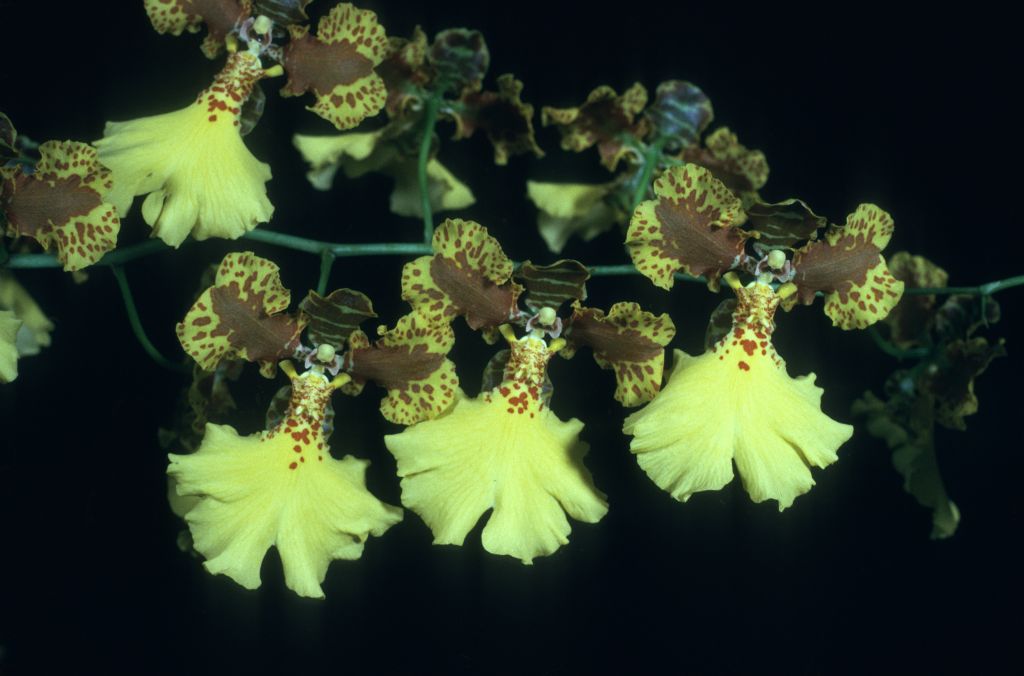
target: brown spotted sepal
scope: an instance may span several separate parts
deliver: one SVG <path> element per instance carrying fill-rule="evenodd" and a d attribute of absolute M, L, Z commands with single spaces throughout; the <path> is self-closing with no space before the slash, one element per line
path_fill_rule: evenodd
<path fill-rule="evenodd" d="M 713 119 L 713 108 L 710 100 L 699 87 L 687 81 L 669 80 L 660 84 L 657 88 L 654 102 L 648 107 L 644 114 L 651 127 L 650 134 L 655 137 L 664 137 L 669 143 L 665 149 L 681 149 L 696 145 L 701 135 Z"/>
<path fill-rule="evenodd" d="M 596 145 L 603 165 L 612 172 L 627 151 L 626 138 L 642 135 L 641 124 L 635 120 L 646 104 L 648 97 L 647 90 L 638 82 L 619 96 L 611 86 L 602 85 L 593 90 L 579 107 L 569 108 L 543 107 L 541 113 L 542 126 L 556 125 L 561 135 L 561 146 L 564 151 L 581 152 Z"/>
<path fill-rule="evenodd" d="M 817 292 L 825 293 L 825 311 L 835 325 L 845 330 L 865 328 L 884 318 L 899 303 L 905 284 L 892 276 L 881 253 L 890 240 L 894 226 L 891 216 L 873 204 L 862 204 L 848 217 L 845 226 L 832 226 L 826 232 L 822 240 L 808 243 L 794 254 L 792 263 L 795 274 L 792 280 L 796 287 L 796 293 L 784 300 L 784 308 L 789 309 L 797 302 L 811 304 Z"/>
<path fill-rule="evenodd" d="M 494 162 L 498 165 L 505 165 L 511 156 L 530 153 L 541 158 L 544 154 L 536 142 L 532 120 L 534 109 L 532 105 L 521 100 L 522 83 L 510 74 L 503 74 L 496 79 L 498 91 L 467 91 L 453 106 L 450 114 L 456 125 L 454 140 L 469 138 L 478 129 L 483 131 L 494 148 Z"/>
<path fill-rule="evenodd" d="M 371 300 L 363 293 L 349 289 L 338 289 L 325 296 L 321 296 L 312 289 L 298 307 L 306 327 L 307 337 L 314 345 L 328 345 L 339 349 L 347 343 L 350 336 L 364 320 L 377 316 L 373 309 Z"/>
<path fill-rule="evenodd" d="M 746 202 L 756 201 L 756 193 L 768 180 L 769 168 L 764 154 L 758 150 L 750 150 L 738 142 L 737 136 L 725 127 L 718 129 L 705 138 L 703 147 L 694 146 L 683 150 L 681 159 L 705 167 L 710 170 L 715 177 Z"/>
<path fill-rule="evenodd" d="M 280 92 L 285 96 L 297 96 L 311 91 L 318 101 L 309 109 L 341 130 L 353 128 L 365 119 L 378 113 L 385 105 L 387 94 L 383 80 L 373 69 L 382 62 L 388 49 L 387 38 L 374 12 L 355 8 L 350 2 L 336 5 L 318 24 L 316 36 L 309 34 L 308 27 L 297 25 L 288 26 L 291 39 L 284 49 L 283 65 L 289 79 Z"/>
<path fill-rule="evenodd" d="M 434 90 L 441 92 L 448 92 L 459 95 L 472 91 L 480 91 L 483 79 L 489 67 L 490 61 L 489 51 L 483 36 L 479 31 L 462 28 L 453 28 L 441 31 L 435 36 L 427 56 L 434 73 Z"/>
<path fill-rule="evenodd" d="M 938 308 L 935 295 L 904 295 L 900 301 L 889 313 L 884 320 L 889 329 L 889 341 L 903 350 L 929 341 L 928 337 L 935 323 Z M 893 255 L 889 261 L 889 267 L 893 277 L 904 283 L 905 289 L 920 288 L 937 288 L 946 287 L 948 280 L 948 273 L 928 259 L 901 251 Z"/>
<path fill-rule="evenodd" d="M 111 172 L 98 161 L 96 150 L 86 144 L 73 141 L 48 141 L 39 146 L 40 159 L 31 174 L 24 167 L 0 168 L 0 210 L 6 219 L 8 235 L 34 238 L 45 250 L 55 246 L 57 257 L 66 271 L 76 271 L 95 263 L 107 252 L 115 248 L 120 225 L 116 208 L 105 199 L 112 187 Z"/>
<path fill-rule="evenodd" d="M 412 306 L 413 310 L 436 322 L 447 324 L 457 316 L 464 315 L 468 325 L 475 330 L 494 328 L 509 321 L 518 315 L 517 300 L 523 288 L 512 281 L 513 263 L 504 253 L 499 243 L 479 223 L 457 219 L 446 219 L 435 231 L 432 243 L 434 255 L 421 257 L 405 265 L 402 276 L 402 298 Z"/>
<path fill-rule="evenodd" d="M 577 300 L 573 305 L 573 313 L 563 334 L 567 344 L 560 354 L 566 357 L 572 357 L 580 346 L 589 346 L 593 351 L 594 359 L 602 369 L 614 369 L 617 385 L 614 397 L 624 406 L 633 407 L 650 401 L 661 389 L 665 347 L 675 335 L 675 326 L 668 314 L 655 315 L 641 309 L 637 303 L 621 302 L 613 305 L 607 315 L 601 310 L 581 306 Z"/>
<path fill-rule="evenodd" d="M 571 300 L 584 301 L 587 295 L 585 283 L 591 276 L 589 271 L 581 262 L 571 259 L 563 259 L 544 266 L 533 265 L 531 261 L 526 261 L 519 266 L 515 273 L 515 278 L 521 280 L 526 290 L 524 303 L 534 314 L 547 307 L 557 310 L 565 302 Z"/>
<path fill-rule="evenodd" d="M 206 57 L 212 59 L 218 56 L 225 45 L 225 38 L 233 32 L 248 18 L 252 15 L 252 0 L 144 0 L 145 9 L 153 27 L 158 33 L 179 36 L 186 30 L 190 33 L 197 33 L 204 23 L 207 28 L 207 34 L 202 43 L 201 48 Z"/>
<path fill-rule="evenodd" d="M 415 26 L 412 38 L 389 37 L 387 55 L 375 71 L 383 78 L 387 92 L 386 111 L 390 118 L 398 117 L 409 111 L 410 107 L 421 100 L 422 89 L 433 77 L 432 70 L 427 61 L 428 40 L 426 35 L 420 26 Z"/>
<path fill-rule="evenodd" d="M 744 242 L 752 235 L 735 226 L 744 219 L 740 200 L 707 169 L 694 165 L 669 168 L 654 184 L 655 199 L 643 202 L 634 211 L 627 234 L 626 244 L 634 265 L 657 286 L 666 290 L 672 287 L 676 271 L 696 276 L 704 275 L 711 290 L 718 291 L 720 275 L 741 263 L 744 255 Z"/>
<path fill-rule="evenodd" d="M 409 425 L 436 417 L 449 408 L 458 392 L 458 380 L 453 363 L 446 356 L 454 344 L 454 333 L 448 323 L 439 323 L 414 312 L 400 318 L 395 327 L 384 332 L 381 337 L 371 344 L 366 335 L 358 330 L 352 333 L 342 367 L 352 378 L 353 388 L 343 389 L 346 394 L 358 393 L 366 381 L 372 381 L 388 391 L 381 403 L 380 410 L 385 419 L 398 424 Z"/>
<path fill-rule="evenodd" d="M 935 398 L 935 418 L 937 423 L 951 429 L 962 430 L 966 429 L 965 417 L 977 412 L 979 403 L 974 391 L 974 379 L 983 373 L 995 358 L 1005 356 L 1006 352 L 1003 339 L 991 344 L 985 337 L 975 337 L 964 340 L 955 340 L 946 345 L 939 360 L 932 369 L 925 371 L 921 378 L 920 387 Z"/>
<path fill-rule="evenodd" d="M 214 284 L 202 293 L 176 328 L 178 339 L 184 349 L 203 369 L 212 370 L 224 359 L 240 359 L 261 364 L 260 372 L 267 377 L 272 377 L 278 360 L 293 356 L 300 343 L 300 335 L 304 327 L 302 321 L 285 313 L 290 301 L 290 292 L 282 285 L 277 264 L 249 252 L 227 254 L 218 268 Z"/>

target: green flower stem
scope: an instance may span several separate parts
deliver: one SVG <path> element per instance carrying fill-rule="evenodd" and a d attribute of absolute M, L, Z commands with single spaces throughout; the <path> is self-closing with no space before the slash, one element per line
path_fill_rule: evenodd
<path fill-rule="evenodd" d="M 97 265 L 106 265 L 110 266 L 119 265 L 169 248 L 161 240 L 150 240 L 145 242 L 133 245 L 108 253 L 98 261 Z M 61 268 L 61 264 L 52 253 L 38 253 L 36 254 L 14 254 L 10 256 L 6 267 L 13 269 L 28 269 Z"/>
<path fill-rule="evenodd" d="M 355 244 L 347 244 L 319 241 L 268 230 L 256 229 L 246 234 L 242 238 L 323 256 L 323 251 L 328 251 L 336 257 L 372 256 L 377 255 L 420 255 L 432 253 L 430 244 L 398 242 Z"/>
<path fill-rule="evenodd" d="M 434 132 L 442 99 L 440 95 L 435 94 L 428 97 L 425 103 L 424 123 L 418 158 L 417 172 L 423 219 L 423 242 L 429 245 L 432 240 L 434 230 L 433 217 L 430 199 L 427 169 Z"/>
<path fill-rule="evenodd" d="M 639 205 L 646 197 L 651 178 L 661 156 L 663 148 L 667 140 L 666 138 L 659 138 L 650 144 L 643 153 L 643 164 L 641 170 L 639 181 L 634 192 L 631 204 L 630 215 L 634 212 Z"/>
<path fill-rule="evenodd" d="M 337 256 L 329 249 L 325 248 L 321 253 L 320 273 L 317 285 L 317 293 L 322 296 L 325 294 L 332 266 Z"/>
<path fill-rule="evenodd" d="M 929 350 L 925 348 L 917 348 L 904 350 L 894 345 L 884 338 L 878 330 L 876 326 L 870 326 L 866 330 L 877 346 L 885 353 L 900 360 L 905 359 L 921 359 L 929 355 Z"/>
<path fill-rule="evenodd" d="M 192 370 L 183 364 L 177 364 L 164 357 L 151 342 L 143 329 L 136 305 L 135 305 L 131 290 L 121 265 L 113 264 L 109 266 L 118 284 L 131 327 L 136 337 L 146 353 L 159 365 L 168 370 L 188 375 Z"/>
<path fill-rule="evenodd" d="M 1018 286 L 1024 285 L 1024 274 L 1013 277 L 971 287 L 929 287 L 911 288 L 904 291 L 904 295 L 941 295 L 960 294 L 989 296 L 999 291 Z"/>

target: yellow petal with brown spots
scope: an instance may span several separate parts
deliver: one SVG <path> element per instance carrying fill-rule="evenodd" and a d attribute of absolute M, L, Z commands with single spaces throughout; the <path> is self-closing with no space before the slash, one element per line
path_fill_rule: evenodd
<path fill-rule="evenodd" d="M 573 314 L 569 321 L 564 335 L 570 345 L 570 355 L 580 346 L 591 346 L 596 362 L 604 369 L 613 369 L 616 377 L 615 399 L 625 406 L 637 406 L 651 400 L 660 391 L 664 364 L 664 348 L 675 336 L 675 327 L 670 317 L 665 313 L 658 315 L 642 310 L 638 304 L 630 302 L 615 303 L 606 317 L 601 310 L 583 307 L 575 301 Z"/>
<path fill-rule="evenodd" d="M 743 217 L 740 201 L 705 168 L 693 165 L 669 168 L 654 184 L 656 199 L 642 202 L 632 216 L 626 239 L 626 245 L 635 266 L 656 285 L 667 290 L 673 286 L 675 272 L 707 276 L 709 289 L 717 290 L 719 276 L 741 262 L 745 240 L 750 236 L 735 226 Z"/>
<path fill-rule="evenodd" d="M 510 281 L 514 264 L 504 253 L 497 241 L 479 223 L 457 219 L 447 219 L 435 231 L 432 244 L 435 255 L 418 258 L 404 266 L 402 278 L 402 297 L 418 312 L 437 321 L 449 321 L 456 316 L 465 315 L 467 323 L 474 329 L 493 327 L 507 322 L 516 308 L 516 302 L 522 287 Z"/>
<path fill-rule="evenodd" d="M 175 330 L 183 349 L 204 369 L 211 370 L 223 359 L 237 358 L 261 363 L 261 372 L 269 377 L 277 360 L 291 356 L 298 346 L 303 323 L 284 313 L 290 302 L 290 293 L 281 283 L 278 265 L 248 252 L 227 254 L 218 269 L 214 285 L 203 292 Z"/>
<path fill-rule="evenodd" d="M 458 380 L 453 363 L 445 357 L 454 344 L 454 334 L 448 322 L 436 323 L 414 312 L 399 319 L 395 327 L 387 331 L 371 346 L 360 348 L 352 347 L 346 354 L 343 368 L 353 376 L 353 382 L 361 383 L 370 380 L 387 389 L 387 395 L 380 405 L 381 414 L 392 423 L 409 425 L 438 416 L 450 407 L 458 387 Z"/>
<path fill-rule="evenodd" d="M 30 175 L 19 166 L 0 175 L 0 208 L 8 220 L 8 233 L 14 236 L 27 236 L 37 240 L 46 250 L 56 246 L 58 259 L 66 271 L 76 271 L 95 263 L 106 253 L 115 248 L 120 226 L 119 216 L 114 206 L 105 197 L 112 187 L 111 172 L 98 161 L 96 150 L 86 144 L 73 141 L 49 141 L 39 145 L 40 159 Z"/>
<path fill-rule="evenodd" d="M 226 36 L 252 14 L 252 0 L 144 0 L 145 9 L 153 27 L 158 33 L 179 36 L 186 30 L 191 33 L 199 32 L 201 24 L 206 24 L 208 32 L 202 43 L 201 48 L 206 57 L 212 59 L 219 55 L 224 46 Z"/>
<path fill-rule="evenodd" d="M 904 282 L 894 279 L 880 252 L 888 243 L 893 231 L 893 220 L 889 214 L 872 204 L 862 204 L 849 216 L 844 227 L 831 226 L 822 240 L 809 243 L 795 253 L 793 260 L 795 275 L 792 281 L 798 289 L 789 305 L 798 301 L 809 305 L 818 291 L 825 293 L 825 312 L 832 320 L 834 325 L 846 330 L 867 327 L 884 318 L 898 304 L 904 289 Z"/>
<path fill-rule="evenodd" d="M 388 50 L 388 40 L 373 11 L 358 9 L 349 3 L 342 3 L 335 6 L 318 24 L 316 37 L 310 36 L 306 26 L 289 26 L 291 40 L 284 49 L 283 64 L 289 78 L 281 93 L 287 96 L 297 96 L 309 91 L 316 96 L 316 103 L 308 109 L 327 120 L 340 130 L 353 128 L 366 118 L 380 112 L 388 98 L 384 81 L 373 69 L 382 62 Z"/>

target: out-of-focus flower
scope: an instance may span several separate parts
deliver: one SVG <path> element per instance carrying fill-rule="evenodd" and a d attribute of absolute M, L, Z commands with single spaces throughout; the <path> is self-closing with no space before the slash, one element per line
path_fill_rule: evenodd
<path fill-rule="evenodd" d="M 393 138 L 390 126 L 373 132 L 361 132 L 330 136 L 295 135 L 293 142 L 310 167 L 307 177 L 315 189 L 329 191 L 339 168 L 349 178 L 356 178 L 370 172 L 379 172 L 391 176 L 395 181 L 390 202 L 391 211 L 399 216 L 422 217 L 422 202 L 420 198 L 415 154 L 403 151 L 399 139 Z M 433 212 L 463 209 L 473 204 L 475 199 L 470 189 L 436 159 L 430 159 L 427 164 L 428 192 Z"/>
<path fill-rule="evenodd" d="M 17 366 L 18 353 L 16 343 L 17 334 L 21 326 L 21 321 L 15 317 L 14 313 L 10 311 L 0 311 L 0 383 L 7 383 L 12 381 L 18 376 Z"/>
<path fill-rule="evenodd" d="M 112 170 L 114 183 L 110 198 L 122 216 L 126 213 L 135 195 L 147 195 L 142 207 L 143 218 L 153 229 L 153 234 L 172 246 L 178 247 L 190 233 L 199 240 L 215 237 L 234 239 L 271 218 L 273 208 L 266 195 L 265 183 L 271 178 L 270 166 L 257 160 L 246 147 L 239 132 L 241 108 L 257 81 L 278 71 L 262 69 L 258 56 L 242 50 L 231 55 L 211 86 L 201 92 L 193 104 L 179 111 L 123 122 L 108 122 L 103 139 L 95 143 L 101 161 Z"/>
<path fill-rule="evenodd" d="M 269 546 L 276 546 L 281 556 L 287 586 L 302 596 L 323 598 L 321 585 L 331 559 L 359 559 L 368 535 L 380 535 L 402 518 L 401 510 L 377 500 L 365 487 L 365 472 L 368 462 L 346 455 L 341 461 L 332 458 L 323 437 L 324 414 L 332 392 L 348 380 L 347 374 L 331 382 L 316 368 L 298 376 L 290 366 L 282 368 L 291 376 L 292 392 L 288 410 L 280 423 L 268 431 L 243 437 L 228 425 L 208 424 L 201 447 L 193 455 L 170 455 L 169 474 L 176 480 L 178 495 L 199 497 L 199 501 L 185 514 L 196 550 L 207 559 L 204 565 L 213 574 L 223 573 L 250 590 L 260 585 L 260 566 Z"/>
<path fill-rule="evenodd" d="M 588 241 L 611 228 L 617 222 L 625 220 L 625 210 L 615 207 L 611 198 L 619 185 L 619 181 L 597 184 L 570 184 L 527 181 L 527 197 L 539 208 L 538 229 L 551 252 L 559 253 L 573 234 L 578 234 L 584 241 Z"/>
<path fill-rule="evenodd" d="M 17 334 L 16 344 L 19 356 L 30 356 L 38 354 L 43 347 L 48 347 L 51 343 L 51 332 L 56 328 L 25 288 L 20 285 L 11 273 L 0 270 L 0 310 L 10 310 L 21 323 L 21 327 Z"/>
<path fill-rule="evenodd" d="M 853 427 L 833 421 L 820 410 L 822 390 L 814 385 L 814 374 L 791 379 L 772 345 L 773 315 L 781 299 L 769 285 L 757 282 L 743 288 L 732 274 L 726 277 L 737 293 L 737 302 L 730 331 L 702 355 L 694 358 L 676 349 L 674 368 L 664 389 L 649 405 L 625 419 L 624 432 L 634 436 L 630 446 L 644 472 L 677 500 L 685 501 L 695 492 L 720 489 L 733 478 L 733 460 L 753 501 L 778 500 L 780 512 L 815 484 L 808 466 L 823 467 L 837 461 L 836 450 L 851 436 Z"/>
<path fill-rule="evenodd" d="M 571 528 L 565 514 L 590 524 L 599 521 L 608 510 L 603 494 L 594 487 L 589 473 L 581 461 L 589 446 L 577 438 L 583 425 L 579 420 L 561 421 L 544 402 L 542 390 L 549 356 L 563 344 L 547 346 L 539 329 L 517 340 L 507 325 L 503 327 L 512 349 L 500 385 L 472 399 L 461 395 L 449 412 L 435 419 L 419 423 L 398 434 L 385 436 L 385 443 L 397 460 L 404 505 L 418 513 L 432 530 L 435 544 L 460 544 L 486 510 L 494 509 L 482 533 L 483 548 L 492 553 L 514 556 L 527 564 L 566 545 Z"/>

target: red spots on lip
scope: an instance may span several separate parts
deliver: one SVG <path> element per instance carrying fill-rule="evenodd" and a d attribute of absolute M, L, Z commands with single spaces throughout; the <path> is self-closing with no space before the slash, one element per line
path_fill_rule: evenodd
<path fill-rule="evenodd" d="M 303 451 L 302 450 L 301 446 L 297 445 L 296 444 L 293 448 L 293 451 L 297 453 L 301 453 Z"/>
<path fill-rule="evenodd" d="M 302 442 L 304 444 L 309 445 L 311 442 L 309 438 L 309 434 L 310 430 L 307 428 L 299 432 L 292 432 L 291 435 L 294 440 Z"/>
<path fill-rule="evenodd" d="M 748 356 L 753 356 L 756 348 L 757 348 L 757 343 L 753 340 L 745 339 L 740 342 L 743 349 Z"/>
<path fill-rule="evenodd" d="M 741 370 L 745 371 L 749 371 L 750 369 L 749 365 L 744 361 L 739 361 L 738 364 L 738 368 Z"/>
<path fill-rule="evenodd" d="M 295 462 L 291 462 L 289 465 L 289 469 L 294 470 L 297 468 L 298 464 Z"/>

